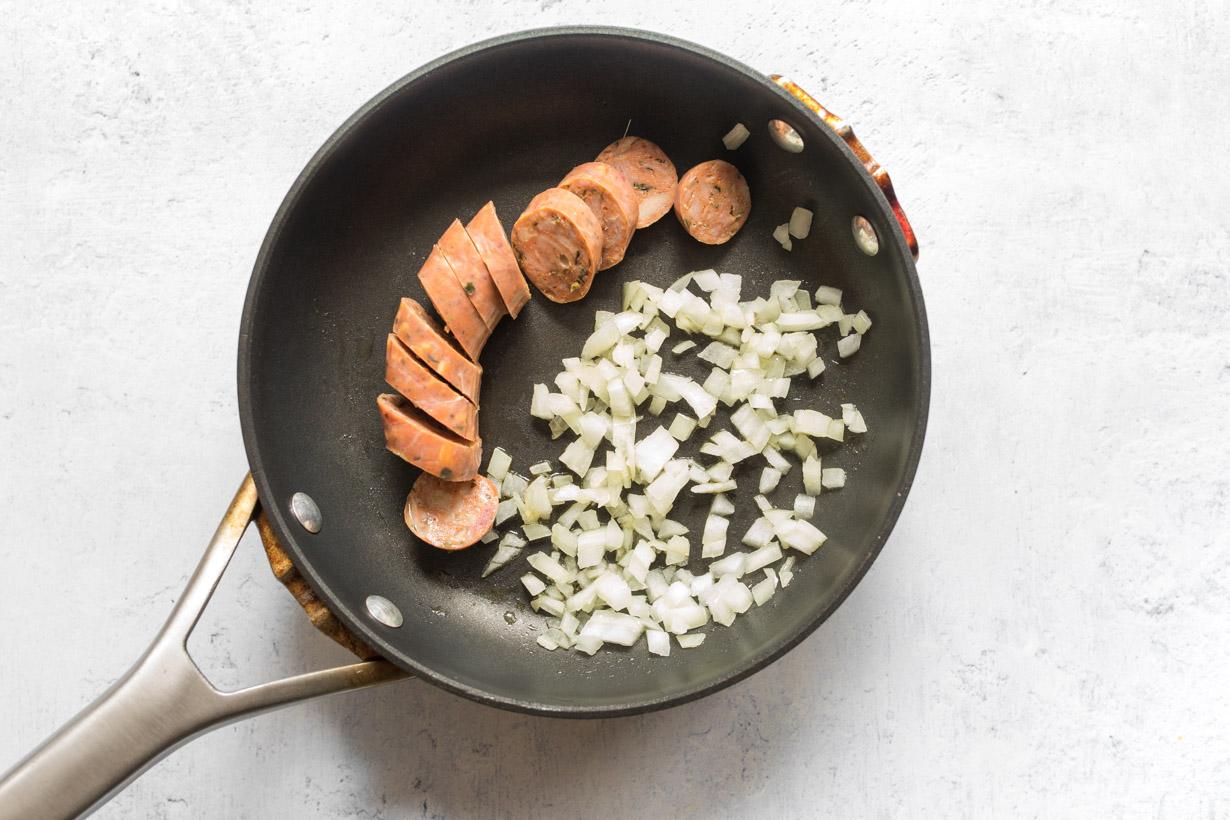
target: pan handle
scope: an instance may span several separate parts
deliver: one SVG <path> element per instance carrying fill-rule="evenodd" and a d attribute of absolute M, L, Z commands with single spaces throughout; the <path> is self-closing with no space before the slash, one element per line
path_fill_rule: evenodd
<path fill-rule="evenodd" d="M 771 74 L 770 79 L 796 99 L 841 137 L 868 171 L 886 198 L 901 228 L 913 258 L 917 261 L 919 254 L 918 241 L 910 223 L 896 196 L 891 180 L 886 170 L 876 161 L 854 133 L 853 128 L 840 117 L 830 111 L 789 78 L 776 74 Z"/>
<path fill-rule="evenodd" d="M 0 820 L 75 817 L 92 812 L 172 750 L 211 729 L 242 718 L 321 695 L 365 687 L 406 677 L 403 671 L 384 660 L 375 660 L 299 675 L 230 692 L 220 691 L 206 678 L 189 655 L 186 644 L 258 507 L 258 496 L 250 473 L 244 480 L 168 620 L 146 652 L 121 679 L 0 779 Z"/>

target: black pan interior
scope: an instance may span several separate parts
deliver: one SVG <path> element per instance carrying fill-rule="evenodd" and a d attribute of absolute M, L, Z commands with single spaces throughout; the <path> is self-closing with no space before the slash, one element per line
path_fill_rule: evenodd
<path fill-rule="evenodd" d="M 352 118 L 311 162 L 280 210 L 256 264 L 244 315 L 239 350 L 239 390 L 245 443 L 262 497 L 297 564 L 340 617 L 399 665 L 464 695 L 511 708 L 551 714 L 609 715 L 655 708 L 697 696 L 747 675 L 801 640 L 839 604 L 876 556 L 904 501 L 921 448 L 929 386 L 928 334 L 914 267 L 882 197 L 842 143 L 760 75 L 709 51 L 656 35 L 613 30 L 573 29 L 515 35 L 452 54 L 397 83 Z M 528 412 L 532 383 L 551 380 L 563 356 L 576 355 L 598 309 L 618 310 L 621 283 L 633 276 L 662 285 L 688 270 L 711 268 L 743 274 L 745 299 L 763 292 L 778 277 L 841 287 L 850 305 L 864 307 L 876 322 L 858 355 L 843 365 L 830 364 L 816 391 L 786 405 L 787 410 L 810 404 L 833 413 L 841 401 L 857 401 L 872 432 L 834 453 L 827 463 L 850 471 L 849 488 L 820 497 L 816 521 L 831 539 L 818 554 L 802 561 L 793 586 L 728 629 L 710 625 L 704 646 L 657 659 L 640 647 L 589 657 L 535 646 L 539 616 L 530 611 L 518 581 L 524 562 L 480 581 L 489 546 L 450 555 L 417 543 L 402 523 L 402 501 L 417 472 L 385 451 L 373 399 L 383 390 L 384 341 L 401 295 L 426 302 L 414 273 L 450 219 L 469 216 L 492 198 L 507 229 L 530 198 L 625 132 L 629 119 L 632 132 L 661 144 L 682 171 L 715 156 L 733 159 L 749 181 L 754 206 L 746 228 L 728 246 L 704 247 L 687 237 L 672 215 L 636 234 L 626 261 L 599 276 L 586 301 L 558 306 L 537 295 L 520 318 L 500 325 L 483 355 L 481 430 L 488 454 L 497 444 L 511 451 L 520 470 L 563 449 Z M 816 211 L 812 235 L 786 254 L 769 236 L 799 203 Z M 308 535 L 286 513 L 295 491 L 309 492 L 324 512 L 321 533 Z M 795 125 L 806 142 L 802 154 L 787 154 L 769 140 L 765 123 L 777 116 Z M 849 224 L 856 213 L 869 217 L 881 236 L 881 252 L 871 259 L 855 249 Z M 364 600 L 372 593 L 390 598 L 405 616 L 399 629 L 384 628 L 365 615 Z M 755 516 L 750 490 L 743 490 L 730 530 L 733 545 Z M 719 138 L 737 121 L 747 124 L 753 137 L 734 155 L 725 151 Z M 774 497 L 787 507 L 801 480 L 796 467 Z M 707 504 L 679 508 L 698 533 Z M 743 488 L 753 486 L 760 464 L 741 470 Z M 825 359 L 836 361 L 835 337 L 823 336 Z M 702 369 L 680 362 L 671 369 L 703 376 Z"/>

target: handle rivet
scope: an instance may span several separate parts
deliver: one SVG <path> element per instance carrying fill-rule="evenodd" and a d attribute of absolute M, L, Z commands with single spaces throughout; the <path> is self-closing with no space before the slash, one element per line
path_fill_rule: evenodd
<path fill-rule="evenodd" d="M 856 244 L 861 251 L 868 256 L 874 256 L 878 254 L 879 246 L 878 236 L 870 221 L 858 214 L 852 221 L 852 232 Z"/>
<path fill-rule="evenodd" d="M 771 138 L 777 146 L 790 153 L 801 153 L 804 148 L 804 142 L 797 130 L 783 120 L 773 119 L 768 122 L 768 130 Z"/>
<path fill-rule="evenodd" d="M 318 533 L 322 525 L 322 517 L 320 509 L 314 500 L 304 492 L 295 492 L 292 497 L 290 503 L 290 512 L 306 531 L 313 533 Z"/>
<path fill-rule="evenodd" d="M 392 628 L 397 628 L 403 625 L 403 617 L 398 607 L 386 598 L 379 595 L 371 595 L 366 598 L 366 607 L 370 616 L 379 623 Z"/>

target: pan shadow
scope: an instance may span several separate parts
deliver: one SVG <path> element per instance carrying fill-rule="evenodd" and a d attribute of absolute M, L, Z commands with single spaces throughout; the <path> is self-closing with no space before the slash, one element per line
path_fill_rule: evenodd
<path fill-rule="evenodd" d="M 823 758 L 840 758 L 852 737 L 830 729 L 837 721 L 824 719 L 840 707 L 826 693 L 875 675 L 874 644 L 857 638 L 857 624 L 874 617 L 872 596 L 856 594 L 819 632 L 769 668 L 728 689 L 692 703 L 647 715 L 601 720 L 554 719 L 517 714 L 474 703 L 416 679 L 318 704 L 319 725 L 351 762 L 353 812 L 364 812 L 377 805 L 389 816 L 460 817 L 659 817 L 714 816 L 727 813 L 772 786 L 776 770 L 791 766 L 791 756 L 803 754 L 816 766 Z M 311 636 L 310 629 L 293 629 L 294 650 L 322 664 L 338 662 L 339 649 Z"/>

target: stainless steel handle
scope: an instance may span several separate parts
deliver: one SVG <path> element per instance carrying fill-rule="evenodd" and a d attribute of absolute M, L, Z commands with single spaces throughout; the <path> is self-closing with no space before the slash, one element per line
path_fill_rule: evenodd
<path fill-rule="evenodd" d="M 365 687 L 406 677 L 405 673 L 385 660 L 369 661 L 300 675 L 231 692 L 218 691 L 199 669 L 187 651 L 186 642 L 225 571 L 244 532 L 256 512 L 258 500 L 252 477 L 247 475 L 168 620 L 146 652 L 120 680 L 0 779 L 0 820 L 77 817 L 93 811 L 172 750 L 211 729 L 242 718 L 321 695 Z"/>

